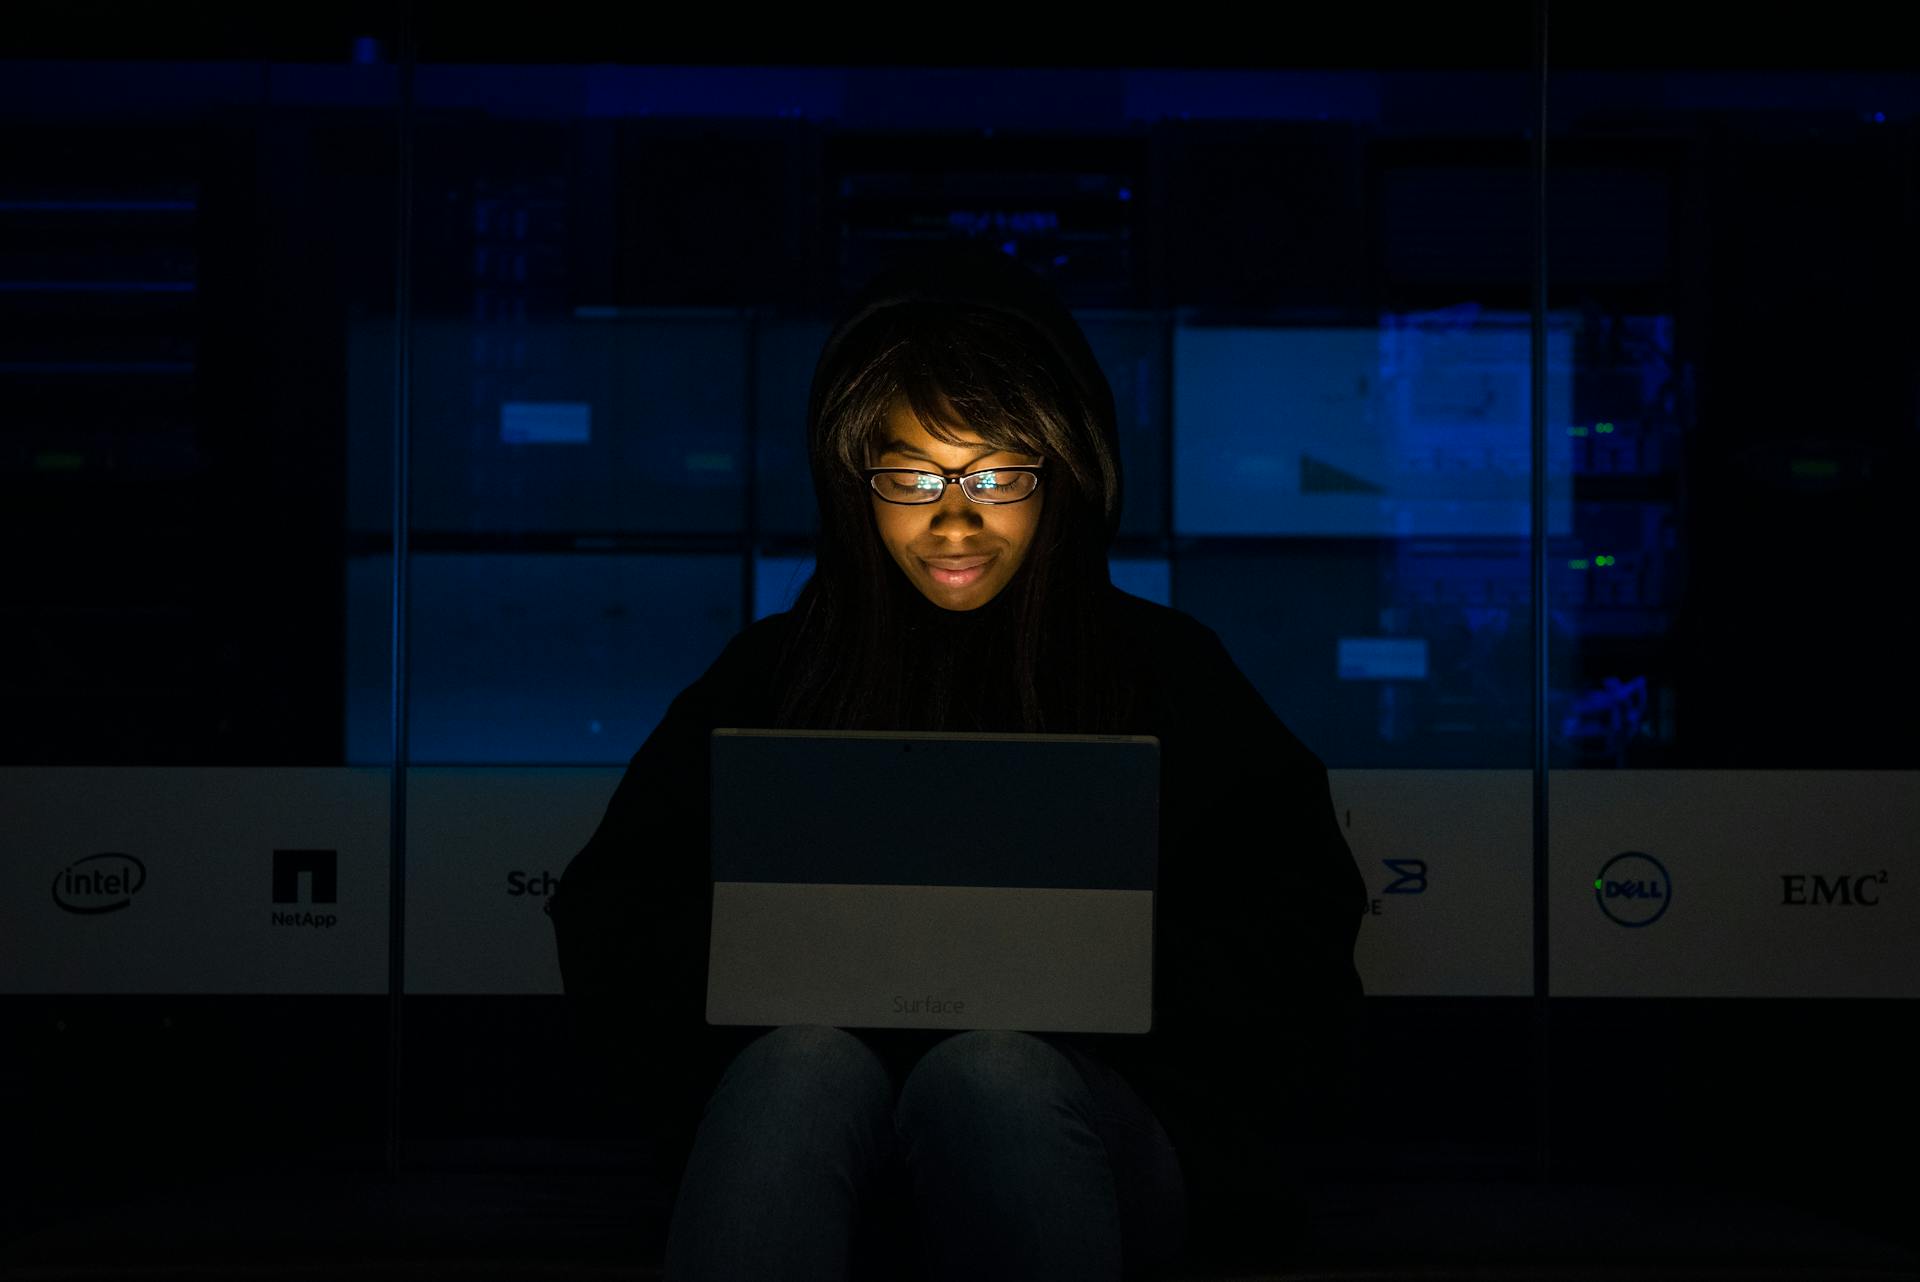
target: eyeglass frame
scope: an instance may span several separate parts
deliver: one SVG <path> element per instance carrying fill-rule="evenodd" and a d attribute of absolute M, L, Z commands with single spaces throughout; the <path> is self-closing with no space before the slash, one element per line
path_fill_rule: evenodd
<path fill-rule="evenodd" d="M 951 474 L 930 470 L 905 467 L 883 467 L 859 469 L 868 489 L 883 501 L 899 506 L 930 506 L 943 502 L 948 485 L 959 485 L 965 498 L 970 502 L 987 506 L 1009 506 L 1030 500 L 1038 494 L 1045 478 L 1041 474 L 1044 464 L 1030 465 L 1007 465 L 986 468 L 964 474 Z M 965 487 L 964 482 L 972 477 L 995 472 L 1027 472 L 1035 475 L 1036 483 L 1034 490 L 1019 498 L 1007 500 L 993 500 L 976 498 Z M 880 493 L 873 483 L 877 475 L 891 472 L 909 472 L 940 477 L 943 482 L 942 490 L 932 499 L 913 501 L 892 499 Z"/>

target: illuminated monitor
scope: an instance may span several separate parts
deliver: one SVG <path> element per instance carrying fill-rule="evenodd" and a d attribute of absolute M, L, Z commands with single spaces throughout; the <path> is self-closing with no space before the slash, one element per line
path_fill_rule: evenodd
<path fill-rule="evenodd" d="M 1378 327 L 1176 326 L 1173 363 L 1174 532 L 1180 536 L 1528 536 L 1531 486 L 1531 329 L 1526 313 L 1491 313 L 1466 305 L 1433 312 L 1384 314 Z M 1572 413 L 1572 319 L 1556 316 L 1549 324 L 1547 372 L 1549 535 L 1570 532 L 1568 424 Z"/>

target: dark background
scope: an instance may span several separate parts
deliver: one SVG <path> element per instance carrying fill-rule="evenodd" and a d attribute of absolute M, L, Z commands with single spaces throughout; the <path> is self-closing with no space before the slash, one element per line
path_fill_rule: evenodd
<path fill-rule="evenodd" d="M 824 316 L 885 252 L 882 232 L 1021 192 L 1085 249 L 1053 280 L 1072 306 L 1340 324 L 1460 302 L 1526 313 L 1535 294 L 1536 6 L 1347 6 L 1262 30 L 1064 31 L 823 32 L 814 21 L 726 32 L 449 5 L 106 6 L 34 4 L 9 9 L 0 60 L 129 62 L 128 83 L 180 63 L 343 64 L 374 37 L 364 98 L 318 109 L 245 102 L 149 114 L 146 92 L 63 116 L 7 90 L 0 199 L 190 193 L 192 217 L 130 217 L 107 233 L 14 210 L 0 275 L 192 280 L 193 294 L 0 294 L 0 540 L 12 551 L 0 606 L 0 750 L 6 765 L 340 765 L 351 761 L 347 562 L 392 557 L 390 506 L 352 509 L 354 458 L 377 497 L 394 429 L 392 395 L 349 410 L 345 318 L 465 318 L 482 298 L 542 322 L 583 307 L 750 307 L 769 324 Z M 1625 742 L 1551 730 L 1536 752 L 1526 539 L 1483 541 L 1518 609 L 1506 650 L 1471 650 L 1452 671 L 1478 722 L 1466 736 L 1434 728 L 1466 713 L 1413 703 L 1393 730 L 1373 699 L 1308 706 L 1298 660 L 1385 608 L 1413 611 L 1438 648 L 1462 615 L 1392 539 L 1185 536 L 1141 467 L 1115 556 L 1170 563 L 1173 603 L 1220 629 L 1249 676 L 1329 765 L 1913 770 L 1919 763 L 1907 606 L 1915 432 L 1916 66 L 1877 5 L 1744 10 L 1556 3 L 1550 5 L 1546 281 L 1549 310 L 1673 318 L 1674 393 L 1650 407 L 1625 354 L 1582 352 L 1574 418 L 1630 421 L 1663 464 L 1576 472 L 1577 530 L 1630 529 L 1639 572 L 1615 597 L 1550 581 L 1550 723 L 1608 673 L 1644 676 L 1659 716 Z M 1359 1072 L 1325 1160 L 1359 1173 L 1707 1183 L 1750 1189 L 1912 1242 L 1910 1001 L 1369 998 Z M 142 1189 L 192 1170 L 619 1166 L 645 1136 L 645 1118 L 615 1114 L 571 1046 L 561 998 L 109 997 L 65 994 L 0 998 L 11 1173 L 20 1191 Z M 412 554 L 589 554 L 577 540 L 614 538 L 623 552 L 710 557 L 728 610 L 702 621 L 650 681 L 660 707 L 754 611 L 754 558 L 804 552 L 806 509 L 773 489 L 764 440 L 761 472 L 723 504 L 662 502 L 660 523 L 569 524 L 549 511 L 599 510 L 562 475 L 499 507 L 480 500 L 495 474 L 416 465 Z M 616 114 L 402 108 L 394 68 L 481 64 L 504 96 L 539 97 L 525 69 L 603 64 L 894 69 L 836 122 L 782 114 L 650 120 Z M 1376 121 L 1300 118 L 1118 121 L 1046 94 L 1010 105 L 991 68 L 1149 68 L 1299 72 L 1382 72 Z M 491 374 L 436 365 L 419 339 L 412 430 L 423 457 L 463 458 L 459 422 L 434 415 Z M 528 277 L 502 283 L 473 264 L 491 234 L 472 214 L 489 191 L 534 212 L 533 231 L 498 241 L 529 260 Z M 1287 575 L 1325 565 L 1362 567 L 1355 598 L 1315 603 L 1330 622 L 1293 622 Z M 979 112 L 1032 127 L 957 128 L 970 107 L 916 95 L 913 68 L 974 69 Z M 1171 448 L 1163 389 L 1141 393 L 1140 459 Z M 584 762 L 567 741 L 529 738 L 489 759 Z M 1136 192 L 1128 207 L 1073 195 L 1070 171 Z M 401 164 L 413 175 L 402 280 Z M 1270 605 L 1246 605 L 1248 575 L 1275 583 Z M 1884 119 L 1848 106 L 1888 89 Z"/>

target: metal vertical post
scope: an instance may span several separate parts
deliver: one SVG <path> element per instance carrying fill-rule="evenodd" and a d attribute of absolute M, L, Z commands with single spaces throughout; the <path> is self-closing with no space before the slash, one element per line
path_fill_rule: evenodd
<path fill-rule="evenodd" d="M 396 60 L 399 88 L 397 127 L 397 185 L 394 334 L 395 350 L 392 540 L 393 552 L 390 673 L 392 752 L 390 782 L 388 1036 L 385 1153 L 387 1175 L 399 1174 L 399 1108 L 401 1087 L 408 738 L 408 632 L 407 628 L 409 500 L 411 269 L 414 33 L 412 0 L 405 0 L 400 7 Z"/>

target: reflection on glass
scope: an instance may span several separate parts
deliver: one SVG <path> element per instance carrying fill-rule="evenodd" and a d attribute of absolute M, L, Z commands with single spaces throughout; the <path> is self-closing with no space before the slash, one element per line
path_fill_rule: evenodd
<path fill-rule="evenodd" d="M 410 757 L 415 764 L 594 764 L 624 762 L 659 721 L 672 697 L 702 673 L 740 626 L 740 562 L 733 556 L 594 554 L 420 553 L 411 563 L 414 660 L 411 667 Z M 388 750 L 386 704 L 359 697 L 349 705 L 348 755 L 375 759 Z M 383 562 L 356 563 L 349 593 L 354 617 L 372 617 L 389 589 Z M 381 629 L 358 629 L 353 662 L 371 671 L 383 663 L 388 639 Z"/>

